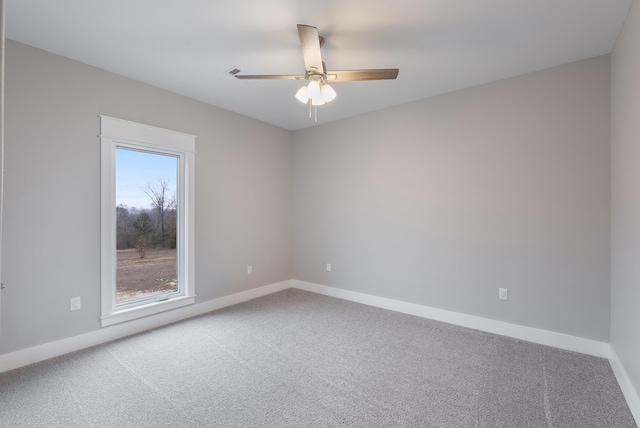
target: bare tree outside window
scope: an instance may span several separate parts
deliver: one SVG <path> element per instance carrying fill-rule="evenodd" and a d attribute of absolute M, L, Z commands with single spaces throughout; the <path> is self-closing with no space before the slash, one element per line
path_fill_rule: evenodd
<path fill-rule="evenodd" d="M 169 219 L 170 213 L 175 212 L 176 208 L 176 201 L 175 194 L 170 193 L 169 188 L 169 182 L 166 180 L 158 180 L 158 182 L 153 184 L 147 184 L 146 188 L 142 190 L 149 198 L 156 215 L 158 232 L 158 237 L 159 245 L 166 247 L 168 240 L 171 227 L 169 223 Z M 173 230 L 175 230 L 175 223 L 173 226 Z"/>

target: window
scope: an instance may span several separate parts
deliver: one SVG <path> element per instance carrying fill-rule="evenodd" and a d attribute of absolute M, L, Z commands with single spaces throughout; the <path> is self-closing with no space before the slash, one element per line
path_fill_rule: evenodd
<path fill-rule="evenodd" d="M 106 326 L 195 303 L 194 267 L 194 176 L 195 137 L 189 135 L 100 115 L 101 126 L 101 325 Z"/>

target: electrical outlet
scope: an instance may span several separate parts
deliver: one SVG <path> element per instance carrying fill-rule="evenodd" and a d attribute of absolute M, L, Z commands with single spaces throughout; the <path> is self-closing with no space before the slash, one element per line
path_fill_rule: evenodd
<path fill-rule="evenodd" d="M 504 288 L 499 288 L 499 299 L 502 300 L 508 300 L 508 289 Z"/>
<path fill-rule="evenodd" d="M 248 266 L 247 269 L 247 274 L 250 275 L 251 275 L 253 270 L 252 267 L 253 266 Z"/>
<path fill-rule="evenodd" d="M 331 272 L 332 268 L 330 263 L 327 263 L 326 266 L 326 271 Z"/>
<path fill-rule="evenodd" d="M 72 297 L 74 298 L 70 298 L 70 311 L 75 311 L 81 309 L 81 297 Z"/>

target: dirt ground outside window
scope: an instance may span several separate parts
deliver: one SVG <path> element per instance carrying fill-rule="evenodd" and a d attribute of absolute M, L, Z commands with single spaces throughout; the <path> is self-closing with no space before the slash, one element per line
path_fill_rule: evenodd
<path fill-rule="evenodd" d="M 176 249 L 158 248 L 160 249 L 148 248 L 144 258 L 140 258 L 140 255 L 136 249 L 117 250 L 116 284 L 116 304 L 128 301 L 175 291 L 177 287 Z"/>

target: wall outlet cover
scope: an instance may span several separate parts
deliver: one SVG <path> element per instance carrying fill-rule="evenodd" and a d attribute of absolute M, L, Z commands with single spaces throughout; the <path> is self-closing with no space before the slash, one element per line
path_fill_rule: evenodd
<path fill-rule="evenodd" d="M 70 311 L 73 311 L 81 309 L 81 298 L 79 297 L 72 297 L 74 298 L 70 298 Z"/>

